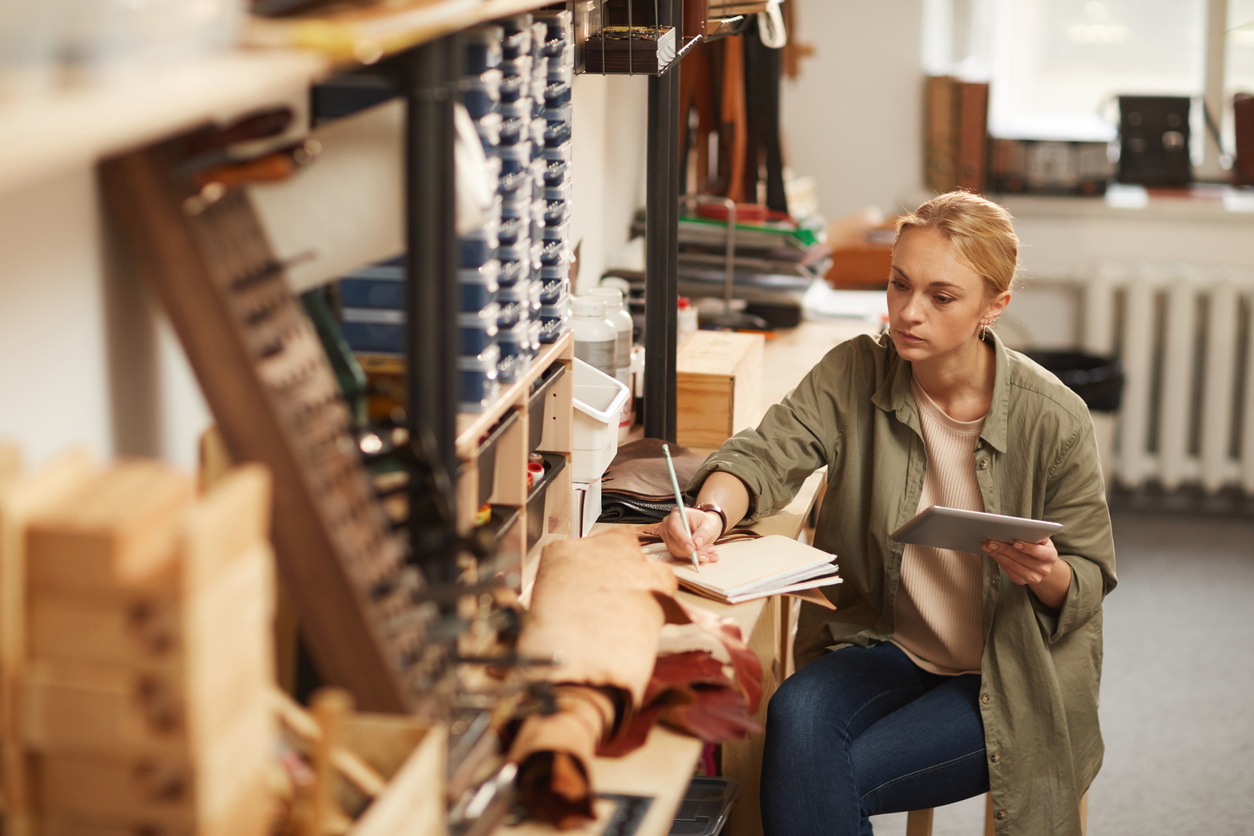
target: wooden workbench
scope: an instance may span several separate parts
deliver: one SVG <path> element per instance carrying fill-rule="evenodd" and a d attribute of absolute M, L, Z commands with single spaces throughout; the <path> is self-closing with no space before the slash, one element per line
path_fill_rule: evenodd
<path fill-rule="evenodd" d="M 636 836 L 666 836 L 691 777 L 703 746 L 700 740 L 655 727 L 644 747 L 623 758 L 597 758 L 591 765 L 593 784 L 598 792 L 652 796 L 654 800 Z M 763 662 L 764 686 L 762 704 L 753 718 L 763 726 L 770 697 L 791 671 L 791 641 L 796 598 L 775 597 L 727 606 L 683 591 L 679 594 L 688 602 L 735 620 L 745 640 Z M 877 332 L 878 327 L 859 321 L 805 323 L 765 343 L 761 413 L 784 397 L 832 346 L 860 334 Z M 728 836 L 761 836 L 758 787 L 764 735 L 758 734 L 722 745 L 722 773 L 741 782 L 739 796 L 724 832 Z M 821 497 L 824 473 L 816 472 L 805 481 L 790 506 L 752 526 L 756 532 L 796 538 L 802 534 L 810 511 Z M 597 805 L 598 821 L 565 833 L 583 836 L 601 835 L 615 806 L 607 803 Z M 509 836 L 549 836 L 557 831 L 533 822 L 496 831 Z M 607 529 L 607 524 L 597 523 L 591 533 Z"/>

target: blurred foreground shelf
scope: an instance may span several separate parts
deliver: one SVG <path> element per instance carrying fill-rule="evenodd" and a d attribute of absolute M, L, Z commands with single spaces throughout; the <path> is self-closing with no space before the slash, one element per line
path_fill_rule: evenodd
<path fill-rule="evenodd" d="M 126 80 L 50 94 L 41 98 L 0 105 L 0 194 L 68 168 L 90 165 L 115 153 L 139 147 L 207 122 L 227 120 L 252 110 L 303 98 L 309 85 L 331 73 L 331 60 L 314 52 L 291 50 L 239 50 L 183 65 L 149 69 Z"/>

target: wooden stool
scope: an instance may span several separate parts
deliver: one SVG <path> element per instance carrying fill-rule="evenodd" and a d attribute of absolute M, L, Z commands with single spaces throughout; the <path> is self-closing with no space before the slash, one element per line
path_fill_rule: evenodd
<path fill-rule="evenodd" d="M 933 820 L 934 808 L 909 811 L 907 821 L 906 836 L 931 836 Z M 985 836 L 995 836 L 995 826 L 994 813 L 990 793 L 986 798 Z M 1081 822 L 1081 832 L 1085 835 L 1087 828 L 1087 791 L 1082 797 L 1079 804 L 1079 814 Z"/>

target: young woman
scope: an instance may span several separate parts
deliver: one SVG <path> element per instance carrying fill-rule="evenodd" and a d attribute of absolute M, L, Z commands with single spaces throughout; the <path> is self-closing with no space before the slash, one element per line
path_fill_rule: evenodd
<path fill-rule="evenodd" d="M 936 197 L 899 222 L 888 291 L 890 331 L 878 340 L 860 337 L 833 348 L 783 402 L 771 408 L 758 428 L 737 434 L 706 461 L 689 487 L 697 503 L 687 511 L 694 534 L 690 542 L 675 511 L 663 531 L 672 553 L 718 559 L 711 544 L 729 527 L 785 507 L 808 474 L 825 465 L 827 490 L 817 523 L 815 546 L 836 554 L 844 583 L 829 590 L 836 612 L 804 604 L 797 639 L 798 672 L 784 683 L 769 704 L 761 789 L 762 815 L 766 836 L 870 835 L 869 815 L 946 805 L 990 790 L 998 834 L 1080 835 L 1078 804 L 1101 764 L 1103 749 L 1097 715 L 1103 598 L 1116 584 L 1112 535 L 1091 419 L 1083 402 L 1050 373 L 1002 344 L 990 327 L 1010 302 L 1019 243 L 1006 210 L 974 195 L 958 192 Z M 1065 529 L 1042 543 L 986 544 L 981 555 L 895 543 L 888 534 L 932 504 L 1061 522 Z"/>

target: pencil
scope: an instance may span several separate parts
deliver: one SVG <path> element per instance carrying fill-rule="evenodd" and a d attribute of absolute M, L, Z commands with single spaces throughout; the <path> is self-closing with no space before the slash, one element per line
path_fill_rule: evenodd
<path fill-rule="evenodd" d="M 693 536 L 683 503 L 682 496 L 672 458 L 669 452 L 668 445 L 664 443 L 662 447 L 667 463 L 670 477 L 675 495 L 676 503 L 685 530 L 691 542 Z M 695 547 L 691 554 L 694 571 L 699 572 L 699 563 Z"/>

